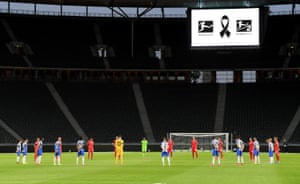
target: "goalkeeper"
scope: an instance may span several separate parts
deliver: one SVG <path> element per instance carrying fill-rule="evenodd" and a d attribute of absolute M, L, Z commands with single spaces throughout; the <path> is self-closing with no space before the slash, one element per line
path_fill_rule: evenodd
<path fill-rule="evenodd" d="M 141 141 L 141 146 L 143 159 L 145 159 L 145 153 L 147 152 L 148 142 L 146 138 L 144 137 Z"/>

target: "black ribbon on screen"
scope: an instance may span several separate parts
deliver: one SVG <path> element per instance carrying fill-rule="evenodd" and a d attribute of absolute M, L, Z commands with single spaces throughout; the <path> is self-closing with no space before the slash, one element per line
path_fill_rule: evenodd
<path fill-rule="evenodd" d="M 224 35 L 225 33 L 227 37 L 229 37 L 231 33 L 230 32 L 228 29 L 229 25 L 229 19 L 227 15 L 224 15 L 221 19 L 221 25 L 223 29 L 222 30 L 220 33 L 220 36 L 223 37 Z M 225 21 L 226 23 L 226 24 L 224 23 Z"/>

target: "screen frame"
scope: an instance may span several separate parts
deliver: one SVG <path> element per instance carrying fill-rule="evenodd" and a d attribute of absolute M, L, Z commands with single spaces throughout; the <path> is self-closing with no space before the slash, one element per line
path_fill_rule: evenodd
<path fill-rule="evenodd" d="M 189 42 L 189 46 L 190 50 L 225 50 L 252 49 L 259 49 L 262 47 L 263 41 L 262 43 L 263 37 L 263 35 L 265 27 L 264 23 L 265 23 L 264 19 L 265 15 L 265 7 L 223 7 L 221 8 L 188 8 L 187 12 L 188 22 L 188 33 L 187 31 Z M 203 46 L 192 46 L 192 20 L 191 14 L 192 10 L 217 10 L 222 9 L 220 10 L 229 9 L 249 9 L 256 8 L 258 9 L 259 16 L 258 14 L 259 22 L 259 27 L 258 34 L 259 32 L 258 39 L 258 45 L 229 45 L 231 46 L 225 45 Z"/>

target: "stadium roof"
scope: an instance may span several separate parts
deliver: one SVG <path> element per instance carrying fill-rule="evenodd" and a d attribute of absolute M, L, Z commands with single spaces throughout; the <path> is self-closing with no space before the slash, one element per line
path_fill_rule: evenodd
<path fill-rule="evenodd" d="M 196 8 L 203 7 L 201 8 L 235 7 L 254 7 L 267 5 L 284 4 L 289 4 L 299 2 L 299 0 L 8 0 L 11 2 L 35 3 L 48 4 L 74 5 L 94 6 L 117 7 L 181 7 Z"/>

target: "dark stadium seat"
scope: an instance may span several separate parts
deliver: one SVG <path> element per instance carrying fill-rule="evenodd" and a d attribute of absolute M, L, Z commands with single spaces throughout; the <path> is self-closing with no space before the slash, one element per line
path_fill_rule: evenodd
<path fill-rule="evenodd" d="M 300 103 L 300 100 L 297 96 L 299 95 L 300 89 L 296 83 L 268 83 L 266 84 L 233 84 L 227 86 L 227 92 L 224 128 L 224 132 L 231 132 L 236 135 L 240 135 L 245 139 L 251 136 L 256 136 L 263 142 L 268 137 L 278 136 L 280 138 L 284 134 Z"/>
<path fill-rule="evenodd" d="M 78 135 L 76 133 L 59 109 L 56 103 L 50 94 L 44 83 L 36 82 L 29 82 L 15 81 L 3 82 L 2 80 L 0 87 L 0 98 L 1 102 L 0 107 L 0 117 L 5 122 L 22 137 L 27 138 L 32 142 L 37 137 L 44 137 L 46 142 L 53 142 L 58 136 L 62 136 L 65 142 L 73 142 Z"/>
<path fill-rule="evenodd" d="M 142 90 L 146 107 L 148 111 L 148 115 L 151 122 L 154 135 L 157 141 L 161 140 L 163 136 L 170 132 L 212 132 L 214 128 L 217 93 L 218 85 L 201 85 L 179 84 L 142 84 Z"/>
<path fill-rule="evenodd" d="M 52 67 L 75 68 L 105 68 L 100 58 L 93 56 L 90 47 L 96 44 L 95 35 L 92 28 L 92 24 L 88 21 L 75 20 L 66 18 L 40 17 L 9 17 L 7 20 L 15 34 L 18 40 L 28 44 L 31 48 L 34 54 L 28 56 L 33 65 L 37 67 Z"/>
<path fill-rule="evenodd" d="M 149 53 L 149 47 L 158 44 L 156 39 L 159 35 L 155 32 L 155 26 L 159 28 L 162 44 L 171 48 L 172 53 L 171 57 L 165 58 L 166 68 L 174 69 L 187 68 L 263 68 L 270 67 L 274 68 L 282 67 L 285 56 L 279 56 L 279 51 L 281 46 L 292 41 L 291 36 L 295 30 L 299 16 L 283 15 L 285 16 L 269 16 L 266 23 L 266 29 L 261 37 L 262 41 L 261 49 L 233 50 L 220 51 L 214 50 L 190 51 L 189 46 L 189 20 L 184 18 L 154 19 L 147 19 L 133 20 L 118 18 L 113 19 L 109 18 L 94 19 L 90 18 L 77 19 L 72 17 L 57 17 L 13 16 L 5 17 L 19 41 L 27 43 L 35 54 L 28 56 L 34 66 L 43 67 L 99 68 L 105 68 L 100 58 L 93 56 L 90 47 L 97 45 L 96 35 L 94 29 L 94 25 L 98 26 L 104 44 L 114 49 L 112 54 L 108 59 L 112 68 L 153 69 L 158 69 L 159 65 L 155 60 L 150 58 Z M 1 51 L 5 50 L 4 46 L 5 42 L 10 41 L 7 34 L 3 33 L 1 37 Z M 26 66 L 24 62 L 22 64 L 15 61 L 17 59 L 11 56 L 10 59 L 0 62 L 8 62 L 12 65 Z"/>
<path fill-rule="evenodd" d="M 139 142 L 144 135 L 144 133 L 136 105 L 136 103 L 132 89 L 130 84 L 124 83 L 117 84 L 109 83 L 100 83 L 94 82 L 88 83 L 79 83 L 57 82 L 55 85 L 58 91 L 84 131 L 85 131 L 88 136 L 94 137 L 96 142 L 111 142 L 115 136 L 121 134 L 126 142 Z"/>
<path fill-rule="evenodd" d="M 293 134 L 289 142 L 292 143 L 296 144 L 300 144 L 300 125 L 299 123 L 296 129 L 295 129 Z"/>
<path fill-rule="evenodd" d="M 15 137 L 14 137 L 4 129 L 1 127 L 0 128 L 0 144 L 7 144 L 16 143 L 17 141 Z"/>

